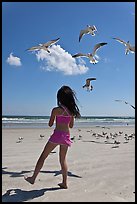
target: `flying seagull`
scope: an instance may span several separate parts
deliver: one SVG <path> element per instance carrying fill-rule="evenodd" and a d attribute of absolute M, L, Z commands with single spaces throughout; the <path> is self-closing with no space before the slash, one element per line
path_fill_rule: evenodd
<path fill-rule="evenodd" d="M 93 86 L 91 84 L 91 80 L 96 80 L 96 78 L 87 78 L 86 80 L 86 84 L 82 87 L 85 88 L 86 87 L 89 92 L 91 90 L 92 92 Z"/>
<path fill-rule="evenodd" d="M 95 25 L 91 26 L 87 25 L 87 28 L 80 31 L 79 39 L 79 43 L 83 35 L 88 34 L 92 34 L 90 35 L 95 36 L 95 33 L 93 32 L 97 31 L 97 27 L 96 29 Z"/>
<path fill-rule="evenodd" d="M 107 44 L 108 43 L 99 43 L 95 45 L 93 49 L 93 52 L 91 53 L 86 54 L 80 53 L 78 53 L 72 56 L 73 58 L 80 57 L 86 57 L 90 59 L 90 63 L 95 64 L 98 62 L 96 58 L 95 59 L 95 55 L 98 49 L 103 46 Z"/>
<path fill-rule="evenodd" d="M 136 107 L 132 105 L 126 101 L 122 100 L 116 100 L 114 101 L 120 102 L 124 102 L 125 104 L 129 104 L 134 110 L 135 108 Z"/>
<path fill-rule="evenodd" d="M 125 53 L 126 55 L 130 53 L 128 52 L 135 53 L 135 46 L 131 46 L 131 45 L 128 40 L 127 42 L 126 42 L 118 38 L 112 38 L 114 39 L 121 43 L 125 45 L 126 47 Z"/>
<path fill-rule="evenodd" d="M 43 44 L 38 44 L 40 45 L 32 47 L 26 50 L 30 51 L 34 51 L 32 50 L 37 51 L 42 49 L 45 50 L 49 53 L 51 52 L 47 49 L 50 47 L 54 44 L 60 40 L 60 38 L 57 38 L 57 39 L 49 41 L 48 42 Z"/>

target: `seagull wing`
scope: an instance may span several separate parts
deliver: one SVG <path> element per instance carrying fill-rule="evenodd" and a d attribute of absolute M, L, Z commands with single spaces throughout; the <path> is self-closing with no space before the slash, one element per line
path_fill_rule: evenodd
<path fill-rule="evenodd" d="M 87 34 L 88 33 L 90 32 L 86 29 L 85 30 L 81 30 L 80 32 L 79 39 L 79 43 L 83 35 Z"/>
<path fill-rule="evenodd" d="M 78 53 L 72 56 L 73 58 L 80 57 L 87 57 L 88 58 L 87 54 Z"/>
<path fill-rule="evenodd" d="M 95 31 L 97 31 L 97 29 L 95 25 L 93 25 L 94 32 Z"/>
<path fill-rule="evenodd" d="M 48 43 L 43 44 L 43 46 L 48 47 L 54 44 L 60 40 L 60 38 L 57 38 L 57 39 L 46 42 Z"/>
<path fill-rule="evenodd" d="M 135 109 L 135 106 L 132 105 L 126 101 L 125 102 L 124 100 L 125 104 L 129 104 L 131 107 Z"/>
<path fill-rule="evenodd" d="M 112 38 L 123 44 L 126 46 L 128 44 L 126 42 L 118 38 Z"/>
<path fill-rule="evenodd" d="M 94 56 L 98 49 L 103 46 L 107 44 L 108 43 L 99 43 L 95 45 L 93 50 L 93 54 L 92 55 Z"/>
<path fill-rule="evenodd" d="M 130 46 L 129 49 L 131 52 L 135 52 L 135 46 Z"/>
<path fill-rule="evenodd" d="M 125 102 L 124 100 L 125 104 L 129 104 L 126 100 Z"/>
<path fill-rule="evenodd" d="M 38 50 L 42 47 L 40 46 L 36 46 L 26 49 L 29 51 Z"/>
<path fill-rule="evenodd" d="M 86 85 L 87 84 L 83 85 L 83 88 L 87 87 L 86 86 Z"/>
<path fill-rule="evenodd" d="M 117 100 L 119 99 L 115 100 L 117 102 L 121 102 L 123 100 Z"/>
<path fill-rule="evenodd" d="M 88 78 L 87 80 L 91 81 L 92 80 L 96 80 L 96 78 Z"/>
<path fill-rule="evenodd" d="M 96 80 L 96 78 L 87 78 L 86 81 L 86 85 L 89 86 L 90 86 L 91 79 L 92 80 Z"/>
<path fill-rule="evenodd" d="M 135 108 L 135 106 L 131 105 L 130 105 L 134 110 Z"/>

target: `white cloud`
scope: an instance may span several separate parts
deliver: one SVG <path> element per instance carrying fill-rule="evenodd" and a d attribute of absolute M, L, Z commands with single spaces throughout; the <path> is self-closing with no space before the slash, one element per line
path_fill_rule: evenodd
<path fill-rule="evenodd" d="M 13 56 L 13 53 L 10 53 L 10 55 L 7 59 L 6 61 L 9 65 L 20 66 L 22 65 L 21 62 L 20 58 Z"/>
<path fill-rule="evenodd" d="M 44 66 L 42 66 L 42 69 L 48 71 L 58 71 L 62 72 L 66 75 L 72 75 L 83 74 L 87 72 L 89 68 L 85 65 L 85 61 L 81 59 L 79 61 L 78 59 L 78 64 L 76 63 L 76 59 L 74 59 L 71 55 L 58 45 L 54 45 L 49 48 L 49 49 L 51 53 L 47 53 L 46 51 L 42 50 L 38 51 L 36 54 L 36 56 L 39 62 L 40 60 L 44 61 Z"/>

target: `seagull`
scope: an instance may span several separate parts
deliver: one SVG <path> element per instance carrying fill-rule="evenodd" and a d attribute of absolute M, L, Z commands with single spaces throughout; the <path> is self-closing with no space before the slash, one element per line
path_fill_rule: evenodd
<path fill-rule="evenodd" d="M 116 141 L 115 139 L 114 144 L 120 144 L 120 141 Z"/>
<path fill-rule="evenodd" d="M 125 41 L 118 38 L 112 38 L 114 39 L 121 43 L 125 45 L 126 47 L 125 53 L 126 55 L 130 53 L 128 52 L 135 53 L 135 46 L 131 46 L 131 45 L 128 40 L 126 43 Z"/>
<path fill-rule="evenodd" d="M 92 34 L 90 35 L 95 36 L 95 33 L 93 32 L 97 31 L 97 29 L 95 25 L 91 26 L 87 25 L 87 28 L 83 30 L 80 31 L 79 39 L 79 43 L 83 35 L 88 34 Z"/>
<path fill-rule="evenodd" d="M 44 137 L 45 136 L 40 134 L 40 137 L 41 139 L 44 138 Z"/>
<path fill-rule="evenodd" d="M 42 50 L 40 49 L 46 50 L 49 54 L 50 52 L 48 49 L 50 46 L 54 44 L 60 40 L 60 38 L 57 38 L 57 39 L 49 41 L 48 42 L 43 44 L 38 44 L 40 45 L 32 47 L 26 50 L 31 51 L 35 50 L 34 51 Z"/>
<path fill-rule="evenodd" d="M 91 90 L 92 92 L 93 86 L 89 83 L 91 83 L 91 80 L 96 80 L 96 78 L 90 78 L 86 79 L 86 84 L 82 87 L 85 88 L 86 87 L 89 92 Z"/>
<path fill-rule="evenodd" d="M 82 135 L 79 135 L 78 138 L 78 140 L 81 140 L 82 139 Z"/>
<path fill-rule="evenodd" d="M 75 143 L 75 136 L 74 136 L 70 138 L 72 139 L 70 140 L 74 140 Z"/>
<path fill-rule="evenodd" d="M 18 137 L 18 141 L 15 143 L 19 143 L 23 141 L 21 140 L 25 139 L 22 137 Z"/>
<path fill-rule="evenodd" d="M 117 102 L 124 102 L 125 104 L 129 104 L 134 110 L 135 108 L 136 107 L 132 105 L 126 101 L 122 100 L 114 100 Z"/>
<path fill-rule="evenodd" d="M 23 137 L 19 137 L 18 140 L 23 140 Z"/>
<path fill-rule="evenodd" d="M 95 55 L 98 49 L 103 46 L 107 44 L 108 43 L 99 43 L 95 45 L 93 49 L 93 52 L 91 53 L 86 54 L 80 53 L 78 53 L 72 56 L 73 58 L 80 57 L 85 57 L 90 59 L 90 63 L 95 64 L 98 62 L 95 57 Z"/>

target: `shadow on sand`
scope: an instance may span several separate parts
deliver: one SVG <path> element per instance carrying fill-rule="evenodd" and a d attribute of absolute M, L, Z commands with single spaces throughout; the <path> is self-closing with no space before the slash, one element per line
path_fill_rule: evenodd
<path fill-rule="evenodd" d="M 59 171 L 39 171 L 42 173 L 51 173 L 55 175 L 53 176 L 57 176 L 61 174 L 61 170 Z M 68 176 L 72 177 L 81 178 L 82 178 L 82 177 L 72 173 L 73 172 L 68 171 Z"/>
<path fill-rule="evenodd" d="M 22 202 L 31 200 L 35 198 L 43 196 L 45 192 L 50 191 L 60 190 L 62 188 L 58 187 L 53 187 L 55 188 L 46 188 L 38 190 L 35 190 L 27 191 L 16 188 L 17 189 L 11 189 L 7 190 L 7 192 L 3 195 L 2 196 L 2 202 Z"/>
<path fill-rule="evenodd" d="M 24 177 L 24 174 L 28 173 L 33 172 L 32 170 L 26 171 L 14 172 L 6 170 L 9 169 L 7 167 L 3 167 L 2 170 L 2 174 L 7 174 L 11 176 L 9 177 Z M 51 173 L 55 175 L 53 176 L 57 176 L 61 174 L 61 170 L 57 171 L 58 170 L 54 171 L 56 170 L 52 171 L 48 170 L 50 171 L 40 171 L 40 173 Z M 72 173 L 73 172 L 68 171 L 68 176 L 73 177 L 82 178 L 82 177 Z"/>
<path fill-rule="evenodd" d="M 22 202 L 31 200 L 35 198 L 43 196 L 45 192 L 50 191 L 60 190 L 62 188 L 58 187 L 53 187 L 49 188 L 45 188 L 38 190 L 34 190 L 28 191 L 22 190 L 18 188 L 9 189 L 6 193 L 2 195 L 2 202 Z M 33 171 L 29 171 L 13 172 L 7 171 L 8 168 L 7 167 L 3 167 L 2 170 L 2 174 L 9 174 L 11 178 L 12 177 L 24 177 L 24 173 L 28 173 Z M 39 171 L 42 173 L 51 173 L 55 175 L 53 176 L 57 176 L 62 173 L 61 172 L 61 171 Z M 72 173 L 69 170 L 68 175 L 69 176 L 78 178 L 82 178 L 82 177 Z"/>
<path fill-rule="evenodd" d="M 25 173 L 29 173 L 32 171 L 26 171 L 14 172 L 6 170 L 9 169 L 7 167 L 3 167 L 2 170 L 2 174 L 7 174 L 11 176 L 9 177 L 23 177 Z"/>

